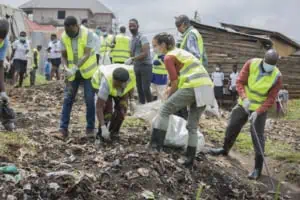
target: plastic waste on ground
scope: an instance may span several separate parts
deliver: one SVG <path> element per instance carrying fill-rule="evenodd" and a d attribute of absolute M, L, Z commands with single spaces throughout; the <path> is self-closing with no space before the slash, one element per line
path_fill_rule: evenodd
<path fill-rule="evenodd" d="M 173 115 L 171 115 L 169 121 L 167 132 L 165 140 L 164 145 L 170 147 L 182 148 L 186 149 L 188 144 L 188 130 L 186 129 L 187 121 L 180 117 Z M 144 120 L 148 122 L 149 123 L 156 123 L 157 117 L 158 112 L 162 104 L 162 102 L 158 100 L 144 105 L 139 105 L 136 107 L 136 111 L 133 117 L 139 118 Z M 198 129 L 197 134 L 198 132 L 198 138 L 197 153 L 201 152 L 204 148 L 205 144 L 205 140 L 203 134 Z"/>
<path fill-rule="evenodd" d="M 220 118 L 221 114 L 220 113 L 218 104 L 216 100 L 214 100 L 214 106 L 209 106 L 211 105 L 206 106 L 205 113 L 204 111 L 205 115 L 210 116 L 214 116 L 218 118 Z"/>
<path fill-rule="evenodd" d="M 0 172 L 6 174 L 12 174 L 14 175 L 19 173 L 19 172 L 16 166 L 14 165 L 10 165 L 6 166 L 0 167 Z"/>

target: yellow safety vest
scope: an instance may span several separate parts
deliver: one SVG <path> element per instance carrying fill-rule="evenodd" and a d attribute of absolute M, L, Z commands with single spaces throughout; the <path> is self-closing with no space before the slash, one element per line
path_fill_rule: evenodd
<path fill-rule="evenodd" d="M 102 35 L 100 39 L 101 44 L 100 51 L 100 55 L 102 55 L 102 57 L 105 53 L 110 51 L 111 49 L 110 45 L 112 44 L 113 36 L 111 35 L 106 35 L 108 36 L 104 38 Z"/>
<path fill-rule="evenodd" d="M 129 66 L 125 65 L 121 66 L 119 64 L 117 65 L 113 65 L 101 66 L 93 76 L 92 80 L 92 85 L 94 89 L 99 89 L 101 83 L 100 82 L 102 77 L 104 76 L 108 82 L 109 87 L 110 91 L 110 95 L 114 97 L 120 96 L 121 97 L 125 95 L 134 88 L 136 87 L 136 79 L 134 71 L 133 66 Z M 112 78 L 113 71 L 120 67 L 121 67 L 125 69 L 129 72 L 130 77 L 127 83 L 126 87 L 122 93 L 123 94 L 118 94 L 118 90 L 113 87 L 113 76 Z"/>
<path fill-rule="evenodd" d="M 5 38 L 0 44 L 0 48 L 2 48 L 4 46 L 4 42 Z"/>
<path fill-rule="evenodd" d="M 175 48 L 175 49 L 168 52 L 167 55 L 175 56 L 184 66 L 182 68 L 179 73 L 179 79 L 178 88 L 182 89 L 183 88 L 194 88 L 206 85 L 209 86 L 213 86 L 213 83 L 207 71 L 206 70 L 197 58 L 190 53 L 182 49 Z"/>
<path fill-rule="evenodd" d="M 33 49 L 33 68 L 37 69 L 39 67 L 35 65 L 34 58 L 34 54 L 37 53 L 37 63 L 39 66 L 40 60 L 40 54 L 38 50 L 37 49 Z"/>
<path fill-rule="evenodd" d="M 203 60 L 203 56 L 202 55 L 204 52 L 204 45 L 202 36 L 194 27 L 190 27 L 186 32 L 180 46 L 181 49 L 185 49 L 185 48 L 187 44 L 187 40 L 190 34 L 194 34 L 197 38 L 198 45 L 201 55 L 200 61 L 202 65 Z"/>
<path fill-rule="evenodd" d="M 263 75 L 261 75 L 261 64 L 264 60 L 256 58 L 251 61 L 249 72 L 248 82 L 246 86 L 245 87 L 246 95 L 249 100 L 251 104 L 249 109 L 250 111 L 254 111 L 256 110 L 264 103 L 268 96 L 269 90 L 273 87 L 281 73 L 277 67 L 275 67 L 273 71 L 271 73 L 267 73 Z M 242 105 L 243 103 L 242 99 L 240 97 L 239 99 L 239 104 Z"/>
<path fill-rule="evenodd" d="M 161 64 L 159 65 L 153 65 L 152 72 L 153 74 L 166 75 L 169 73 L 167 71 L 165 65 L 163 61 L 160 61 L 162 60 L 158 58 L 158 55 L 155 55 L 153 59 L 153 63 L 155 61 L 157 61 Z"/>
<path fill-rule="evenodd" d="M 116 42 L 115 46 L 112 50 L 110 56 L 111 54 L 112 60 L 112 62 L 115 63 L 119 62 L 120 63 L 124 63 L 130 56 L 130 38 L 122 34 L 120 34 L 116 36 L 115 41 Z"/>
<path fill-rule="evenodd" d="M 97 69 L 97 61 L 95 53 L 93 49 L 89 58 L 82 66 L 80 66 L 79 70 L 81 74 L 84 79 L 88 79 L 91 78 L 96 71 Z M 84 55 L 84 48 L 85 50 L 87 43 L 89 30 L 84 27 L 81 26 L 77 41 L 78 41 L 78 60 L 80 60 Z M 64 44 L 66 48 L 67 53 L 68 67 L 70 69 L 74 67 L 74 55 L 72 45 L 72 39 L 64 32 L 62 36 L 62 41 Z M 75 75 L 74 75 L 67 79 L 70 81 L 72 81 L 75 79 Z"/>

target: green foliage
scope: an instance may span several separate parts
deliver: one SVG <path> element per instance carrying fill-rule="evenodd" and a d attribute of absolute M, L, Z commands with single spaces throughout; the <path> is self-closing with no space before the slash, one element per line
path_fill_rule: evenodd
<path fill-rule="evenodd" d="M 43 85 L 48 83 L 48 82 L 45 77 L 44 75 L 37 73 L 36 74 L 36 78 L 35 85 Z M 28 75 L 24 81 L 24 83 L 23 83 L 25 87 L 29 87 L 30 85 L 30 75 Z"/>

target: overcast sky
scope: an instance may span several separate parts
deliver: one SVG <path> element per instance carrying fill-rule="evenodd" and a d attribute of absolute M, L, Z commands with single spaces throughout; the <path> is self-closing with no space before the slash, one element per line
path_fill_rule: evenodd
<path fill-rule="evenodd" d="M 112 9 L 120 20 L 121 24 L 127 25 L 129 18 L 136 18 L 140 21 L 140 25 L 143 32 L 151 35 L 159 31 L 175 31 L 174 16 L 181 14 L 186 14 L 191 17 L 193 16 L 195 11 L 197 10 L 204 24 L 215 25 L 219 22 L 224 22 L 255 27 L 259 28 L 268 29 L 283 33 L 290 37 L 295 39 L 300 43 L 300 11 L 299 13 L 300 4 L 299 0 L 243 0 L 99 0 L 102 2 L 108 7 Z M 1 3 L 8 4 L 16 7 L 27 1 L 25 0 L 1 0 Z"/>

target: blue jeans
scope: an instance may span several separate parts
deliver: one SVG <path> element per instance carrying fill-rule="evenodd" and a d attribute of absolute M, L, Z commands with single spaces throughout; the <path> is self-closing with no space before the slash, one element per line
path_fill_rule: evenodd
<path fill-rule="evenodd" d="M 60 124 L 60 128 L 63 129 L 68 129 L 70 118 L 70 116 L 72 109 L 73 104 L 79 87 L 81 82 L 83 82 L 84 90 L 84 95 L 87 113 L 86 111 L 86 118 L 87 124 L 86 129 L 94 129 L 95 127 L 95 109 L 94 94 L 95 94 L 91 84 L 91 80 L 90 79 L 84 80 L 86 79 L 75 79 L 74 81 L 70 82 L 68 82 L 66 88 L 65 86 L 64 95 L 64 100 L 61 117 Z"/>

